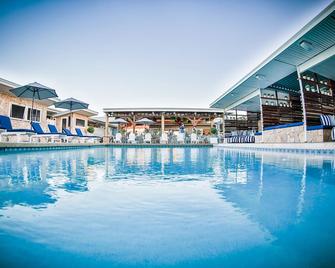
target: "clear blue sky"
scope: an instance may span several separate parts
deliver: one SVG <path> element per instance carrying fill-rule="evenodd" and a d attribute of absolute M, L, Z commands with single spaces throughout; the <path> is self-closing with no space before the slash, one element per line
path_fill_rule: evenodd
<path fill-rule="evenodd" d="M 248 72 L 283 43 L 331 2 L 330 0 L 211 0 L 203 0 L 129 1 L 125 0 L 113 1 L 61 1 L 6 1 L 0 0 L 0 77 L 22 84 L 36 81 L 56 89 L 61 98 L 74 97 L 90 103 L 90 107 L 101 112 L 103 107 L 206 107 L 226 89 Z"/>

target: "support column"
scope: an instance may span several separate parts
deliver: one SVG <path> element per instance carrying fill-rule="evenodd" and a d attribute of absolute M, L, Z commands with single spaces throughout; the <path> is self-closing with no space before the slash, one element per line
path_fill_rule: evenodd
<path fill-rule="evenodd" d="M 262 133 L 261 138 L 261 143 L 263 143 L 263 137 L 264 133 L 263 129 L 264 131 L 263 116 L 262 101 L 261 89 L 259 89 L 259 94 L 260 110 L 260 120 L 261 122 L 259 132 L 261 132 Z"/>
<path fill-rule="evenodd" d="M 307 142 L 307 119 L 305 106 L 305 102 L 303 86 L 301 78 L 300 69 L 297 65 L 297 72 L 299 84 L 301 97 L 301 102 L 303 115 L 304 131 L 304 142 Z"/>
<path fill-rule="evenodd" d="M 133 119 L 132 117 L 133 123 L 133 133 L 135 133 L 136 123 L 136 117 L 134 113 L 133 115 Z"/>
<path fill-rule="evenodd" d="M 165 130 L 165 115 L 166 114 L 162 113 L 161 118 L 161 132 L 162 134 Z"/>
<path fill-rule="evenodd" d="M 222 131 L 224 138 L 225 136 L 225 112 L 223 112 L 222 117 Z"/>
<path fill-rule="evenodd" d="M 109 117 L 108 113 L 106 113 L 105 120 L 105 127 L 104 132 L 103 143 L 109 143 L 109 137 L 110 139 L 109 134 Z"/>

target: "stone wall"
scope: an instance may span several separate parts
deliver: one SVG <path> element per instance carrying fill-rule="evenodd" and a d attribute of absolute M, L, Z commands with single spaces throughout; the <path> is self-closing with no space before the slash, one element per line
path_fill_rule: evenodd
<path fill-rule="evenodd" d="M 304 128 L 302 124 L 301 126 L 299 126 L 283 128 L 268 130 L 263 131 L 263 143 L 299 143 L 304 142 Z"/>
<path fill-rule="evenodd" d="M 332 140 L 331 137 L 331 129 L 320 129 L 316 130 L 313 130 L 307 131 L 307 142 L 329 142 Z"/>
<path fill-rule="evenodd" d="M 28 110 L 32 105 L 32 100 L 30 99 L 19 98 L 8 94 L 3 92 L 0 92 L 0 114 L 2 115 L 9 116 L 10 118 L 11 110 L 11 105 L 14 104 L 26 107 L 25 108 L 24 119 L 11 118 L 11 120 L 13 128 L 26 128 L 30 129 L 30 122 L 27 118 Z M 40 122 L 43 129 L 47 131 L 47 105 L 42 104 L 37 101 L 37 102 L 34 103 L 34 108 L 35 108 L 41 111 L 41 119 L 40 117 L 41 122 Z"/>

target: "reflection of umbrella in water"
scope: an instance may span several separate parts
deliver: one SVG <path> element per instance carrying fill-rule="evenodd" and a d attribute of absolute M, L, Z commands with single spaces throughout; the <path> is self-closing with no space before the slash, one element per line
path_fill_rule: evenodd
<path fill-rule="evenodd" d="M 27 85 L 15 88 L 10 90 L 10 91 L 18 97 L 27 98 L 33 99 L 32 100 L 32 106 L 30 112 L 30 120 L 32 122 L 34 116 L 36 120 L 37 111 L 36 110 L 33 114 L 34 108 L 34 103 L 35 99 L 40 100 L 56 97 L 58 97 L 58 96 L 55 90 L 45 86 L 36 82 Z"/>

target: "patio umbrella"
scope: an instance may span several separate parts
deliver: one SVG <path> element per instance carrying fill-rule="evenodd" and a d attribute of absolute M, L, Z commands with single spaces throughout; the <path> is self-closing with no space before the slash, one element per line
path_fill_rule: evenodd
<path fill-rule="evenodd" d="M 146 125 L 151 125 L 156 123 L 154 121 L 147 118 L 143 118 L 141 119 L 136 121 L 136 123 Z"/>
<path fill-rule="evenodd" d="M 35 99 L 41 100 L 55 97 L 59 97 L 58 96 L 55 90 L 45 86 L 36 82 L 12 89 L 10 91 L 18 97 L 27 98 L 31 98 L 32 100 L 32 107 L 30 113 L 30 120 L 32 123 L 33 119 L 33 111 Z"/>
<path fill-rule="evenodd" d="M 70 110 L 71 115 L 71 119 L 70 119 L 72 122 L 72 112 L 73 110 L 86 109 L 88 108 L 89 104 L 86 103 L 82 101 L 78 100 L 74 98 L 68 98 L 64 100 L 59 102 L 57 102 L 53 105 L 57 108 L 61 108 L 65 109 Z"/>
<path fill-rule="evenodd" d="M 129 123 L 125 120 L 121 118 L 118 118 L 113 120 L 109 123 L 116 124 L 125 124 Z"/>
<path fill-rule="evenodd" d="M 89 105 L 89 104 L 86 103 L 81 101 L 74 98 L 69 98 L 62 101 L 58 102 L 54 104 L 56 108 L 61 108 L 66 109 L 71 111 L 76 110 L 83 109 L 87 109 Z"/>

